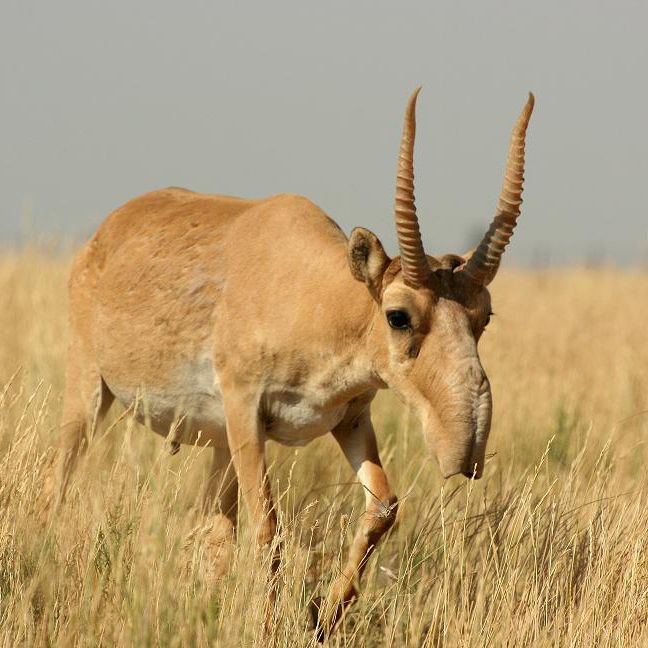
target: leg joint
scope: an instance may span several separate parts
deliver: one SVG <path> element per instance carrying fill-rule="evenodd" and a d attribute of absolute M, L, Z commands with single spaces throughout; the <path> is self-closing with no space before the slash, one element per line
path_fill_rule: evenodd
<path fill-rule="evenodd" d="M 271 544 L 276 534 L 277 526 L 276 515 L 272 510 L 266 517 L 258 529 L 256 538 L 258 547 L 265 546 Z"/>
<path fill-rule="evenodd" d="M 376 541 L 395 524 L 398 507 L 398 500 L 396 496 L 392 494 L 380 502 L 376 502 L 367 510 L 366 517 L 367 535 L 371 541 Z"/>

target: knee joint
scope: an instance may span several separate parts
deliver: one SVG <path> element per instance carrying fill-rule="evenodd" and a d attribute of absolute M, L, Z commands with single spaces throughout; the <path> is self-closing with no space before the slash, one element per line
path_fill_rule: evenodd
<path fill-rule="evenodd" d="M 398 499 L 394 494 L 375 504 L 368 512 L 368 535 L 372 538 L 378 539 L 392 527 L 395 522 L 398 508 Z"/>
<path fill-rule="evenodd" d="M 276 518 L 272 512 L 264 521 L 258 529 L 256 538 L 258 547 L 266 546 L 271 544 L 276 534 L 277 526 Z"/>

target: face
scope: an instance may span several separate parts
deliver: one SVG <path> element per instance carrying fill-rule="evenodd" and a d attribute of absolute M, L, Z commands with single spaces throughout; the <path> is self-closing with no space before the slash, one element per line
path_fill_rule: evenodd
<path fill-rule="evenodd" d="M 437 456 L 444 477 L 459 473 L 472 477 L 481 477 L 492 412 L 490 385 L 479 360 L 477 343 L 490 318 L 490 299 L 486 286 L 494 279 L 517 222 L 522 201 L 526 131 L 534 106 L 534 98 L 531 93 L 512 131 L 504 178 L 494 217 L 479 245 L 464 257 L 448 255 L 437 260 L 425 255 L 415 206 L 413 158 L 415 133 L 415 111 L 419 87 L 408 100 L 399 152 L 394 211 L 396 230 L 401 256 L 391 262 L 375 234 L 357 227 L 349 239 L 348 258 L 352 276 L 365 283 L 378 306 L 369 342 L 372 346 L 375 368 L 380 377 L 418 412 L 428 444 Z"/>
<path fill-rule="evenodd" d="M 392 263 L 384 274 L 383 287 L 374 329 L 382 341 L 376 340 L 376 348 L 383 350 L 378 361 L 380 377 L 413 408 L 419 417 L 428 446 L 438 459 L 442 474 L 446 477 L 459 473 L 478 479 L 482 474 L 486 444 L 490 428 L 492 406 L 490 386 L 479 359 L 477 344 L 491 316 L 490 294 L 483 286 L 476 287 L 455 271 L 464 261 L 462 257 L 448 256 L 438 260 L 430 259 L 432 274 L 425 286 L 415 289 L 406 285 L 396 263 Z"/>

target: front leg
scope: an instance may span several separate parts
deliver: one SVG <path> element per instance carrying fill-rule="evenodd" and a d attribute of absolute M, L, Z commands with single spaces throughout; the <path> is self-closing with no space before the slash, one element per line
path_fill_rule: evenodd
<path fill-rule="evenodd" d="M 360 579 L 370 556 L 381 537 L 391 528 L 396 518 L 397 506 L 397 499 L 391 490 L 385 473 L 380 462 L 375 435 L 369 412 L 369 405 L 365 405 L 363 410 L 358 414 L 347 416 L 344 421 L 333 430 L 333 435 L 356 473 L 365 493 L 366 509 L 360 520 L 347 562 L 332 586 L 325 604 L 319 611 L 317 628 L 318 638 L 322 642 L 327 632 L 331 631 L 348 605 L 357 595 L 353 580 Z"/>
<path fill-rule="evenodd" d="M 237 394 L 224 398 L 228 444 L 231 452 L 232 462 L 238 478 L 239 489 L 248 514 L 249 523 L 259 547 L 265 547 L 271 545 L 276 534 L 277 520 L 272 501 L 271 492 L 265 461 L 264 433 L 257 408 L 252 399 L 246 400 Z M 266 617 L 266 628 L 269 624 L 274 610 L 274 602 L 276 597 L 274 581 L 270 587 Z M 272 556 L 272 581 L 280 563 L 278 548 Z"/>

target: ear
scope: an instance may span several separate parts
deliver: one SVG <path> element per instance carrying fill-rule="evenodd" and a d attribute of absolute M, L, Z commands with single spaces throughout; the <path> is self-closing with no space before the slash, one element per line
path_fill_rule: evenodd
<path fill-rule="evenodd" d="M 354 278 L 365 283 L 375 300 L 379 300 L 381 295 L 381 285 L 383 275 L 390 261 L 381 243 L 375 234 L 363 228 L 354 228 L 349 239 L 347 252 L 350 268 Z"/>

